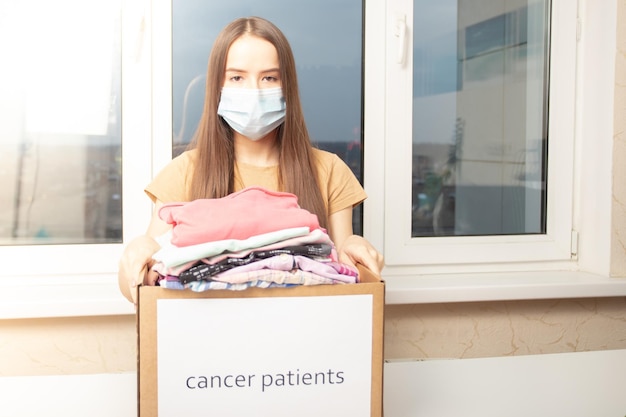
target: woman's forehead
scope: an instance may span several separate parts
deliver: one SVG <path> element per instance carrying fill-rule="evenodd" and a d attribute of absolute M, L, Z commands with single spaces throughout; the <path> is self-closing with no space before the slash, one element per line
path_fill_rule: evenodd
<path fill-rule="evenodd" d="M 271 42 L 259 37 L 251 35 L 243 35 L 235 40 L 231 45 L 227 53 L 226 66 L 226 70 L 244 70 L 246 71 L 257 70 L 261 68 L 267 69 L 274 68 L 278 68 L 279 64 L 278 54 L 276 48 Z"/>

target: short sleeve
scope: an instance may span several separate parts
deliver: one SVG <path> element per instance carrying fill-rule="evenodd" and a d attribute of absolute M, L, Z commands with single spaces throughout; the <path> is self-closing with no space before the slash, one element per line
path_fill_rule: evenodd
<path fill-rule="evenodd" d="M 175 158 L 159 172 L 150 184 L 144 190 L 154 203 L 158 200 L 164 203 L 179 202 L 184 202 L 189 201 L 188 192 L 190 185 L 193 162 L 194 151 L 186 151 Z"/>
<path fill-rule="evenodd" d="M 316 150 L 318 165 L 318 175 L 323 195 L 327 203 L 328 213 L 330 215 L 341 210 L 354 207 L 367 198 L 365 191 L 357 178 L 347 164 L 335 154 L 320 150 Z"/>

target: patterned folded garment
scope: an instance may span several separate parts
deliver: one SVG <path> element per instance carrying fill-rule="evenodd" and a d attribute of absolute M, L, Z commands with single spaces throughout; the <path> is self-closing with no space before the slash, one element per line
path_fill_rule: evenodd
<path fill-rule="evenodd" d="M 243 290 L 253 287 L 265 288 L 278 287 L 285 287 L 307 285 L 338 284 L 343 282 L 320 276 L 313 273 L 296 269 L 291 271 L 272 270 L 268 269 L 232 276 L 233 282 L 221 281 L 195 281 L 188 284 L 182 284 L 177 277 L 161 277 L 157 284 L 164 288 L 180 290 L 185 289 L 190 289 L 196 292 L 224 289 L 233 290 Z"/>

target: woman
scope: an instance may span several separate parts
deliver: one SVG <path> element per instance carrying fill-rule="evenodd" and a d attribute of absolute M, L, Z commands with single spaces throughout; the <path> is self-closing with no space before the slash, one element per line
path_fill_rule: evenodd
<path fill-rule="evenodd" d="M 138 284 L 155 285 L 157 275 L 151 272 L 152 256 L 160 247 L 155 238 L 167 232 L 172 227 L 159 218 L 157 212 L 164 203 L 190 201 L 201 198 L 220 198 L 249 186 L 259 186 L 272 190 L 289 192 L 296 195 L 300 206 L 317 215 L 321 226 L 326 229 L 337 250 L 340 262 L 353 266 L 359 263 L 379 274 L 383 264 L 382 255 L 367 241 L 352 231 L 352 208 L 366 198 L 365 192 L 347 165 L 335 155 L 312 147 L 305 123 L 299 97 L 294 57 L 288 42 L 280 30 L 267 20 L 253 17 L 237 19 L 224 28 L 217 38 L 209 58 L 204 108 L 197 132 L 188 150 L 176 158 L 160 172 L 145 190 L 155 204 L 155 210 L 146 234 L 130 242 L 120 260 L 119 281 L 121 291 L 130 300 L 136 301 L 134 288 Z"/>

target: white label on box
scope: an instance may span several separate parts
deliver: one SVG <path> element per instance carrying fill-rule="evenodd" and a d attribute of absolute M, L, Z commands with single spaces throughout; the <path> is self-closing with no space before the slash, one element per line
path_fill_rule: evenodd
<path fill-rule="evenodd" d="M 372 338 L 373 296 L 368 294 L 306 297 L 288 297 L 189 299 L 158 299 L 157 304 L 158 410 L 160 417 L 230 416 L 281 417 L 331 416 L 370 417 L 371 400 Z"/>

